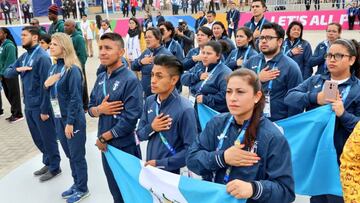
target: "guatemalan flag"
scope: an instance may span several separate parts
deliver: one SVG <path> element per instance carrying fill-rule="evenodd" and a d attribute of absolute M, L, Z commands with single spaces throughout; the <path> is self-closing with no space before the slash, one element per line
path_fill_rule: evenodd
<path fill-rule="evenodd" d="M 134 203 L 148 203 L 152 202 L 165 203 L 197 203 L 201 202 L 214 203 L 224 202 L 229 203 L 245 203 L 247 200 L 239 200 L 234 198 L 227 193 L 224 185 L 203 181 L 182 176 L 167 172 L 163 170 L 150 166 L 144 167 L 144 162 L 133 156 L 108 145 L 108 150 L 105 155 L 120 189 L 125 202 Z"/>
<path fill-rule="evenodd" d="M 342 196 L 339 171 L 333 140 L 335 120 L 335 115 L 330 105 L 328 105 L 276 122 L 276 124 L 281 127 L 289 143 L 292 157 L 293 173 L 295 181 L 295 190 L 297 194 L 313 196 L 315 195 L 330 194 Z M 144 162 L 133 156 L 123 152 L 109 145 L 108 150 L 105 155 L 114 174 L 115 178 L 124 198 L 125 202 L 138 202 L 145 203 L 149 202 L 174 203 L 192 202 L 196 203 L 200 202 L 215 203 L 221 202 L 232 203 L 245 203 L 247 200 L 237 200 L 228 194 L 224 185 L 203 181 L 173 174 L 150 166 L 144 167 Z M 205 126 L 207 122 L 218 113 L 204 105 L 198 103 L 198 112 L 201 126 Z"/>
<path fill-rule="evenodd" d="M 281 127 L 286 138 L 290 146 L 292 159 L 293 173 L 295 181 L 295 190 L 296 194 L 314 196 L 324 194 L 331 194 L 339 196 L 342 196 L 339 167 L 337 161 L 337 157 L 333 139 L 335 124 L 335 114 L 332 110 L 330 105 L 326 105 L 301 114 L 296 115 L 283 120 L 277 121 L 276 124 Z M 218 113 L 204 104 L 198 104 L 198 109 L 199 119 L 202 129 L 203 129 L 208 121 Z"/>

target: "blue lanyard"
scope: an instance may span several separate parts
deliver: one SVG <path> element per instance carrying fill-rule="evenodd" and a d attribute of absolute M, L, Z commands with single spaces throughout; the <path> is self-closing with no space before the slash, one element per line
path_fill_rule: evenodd
<path fill-rule="evenodd" d="M 159 133 L 158 131 L 161 140 L 162 142 L 167 148 L 171 153 L 173 155 L 177 154 L 176 153 L 175 149 L 171 146 L 167 140 L 160 131 Z M 156 101 L 156 116 L 160 115 L 159 114 L 159 105 Z"/>
<path fill-rule="evenodd" d="M 244 63 L 245 63 L 248 55 L 251 48 L 249 44 L 248 47 L 244 55 L 243 62 Z M 238 55 L 239 49 L 237 49 L 236 54 L 235 60 L 239 59 L 238 58 Z"/>
<path fill-rule="evenodd" d="M 228 120 L 226 125 L 219 139 L 220 139 L 218 145 L 216 149 L 216 151 L 219 151 L 222 147 L 224 140 L 225 136 L 227 133 L 231 123 L 233 121 L 234 117 L 232 115 L 229 120 Z M 243 142 L 246 131 L 251 121 L 249 120 L 250 121 L 246 121 L 241 129 L 241 130 L 235 142 L 236 143 L 241 143 Z M 229 178 L 232 168 L 232 167 L 228 167 L 230 168 L 227 168 L 226 173 L 224 177 L 224 181 L 226 184 L 229 180 Z"/>
<path fill-rule="evenodd" d="M 102 84 L 103 88 L 103 92 L 105 98 L 107 96 L 106 85 L 106 80 L 108 76 L 106 74 L 105 77 L 103 81 L 103 86 Z"/>
<path fill-rule="evenodd" d="M 345 102 L 347 97 L 350 91 L 351 87 L 351 85 L 348 85 L 342 92 L 342 100 L 344 104 Z"/>
<path fill-rule="evenodd" d="M 198 94 L 202 92 L 201 91 L 207 82 L 211 77 L 217 68 L 221 63 L 221 60 L 210 73 L 208 77 L 203 81 L 198 91 L 197 92 Z"/>
<path fill-rule="evenodd" d="M 260 26 L 259 31 L 261 31 L 265 20 L 265 18 L 264 16 L 261 22 L 259 28 Z M 250 28 L 252 31 L 253 25 L 253 23 L 250 24 Z M 257 27 L 259 26 L 255 26 L 255 30 L 256 28 Z"/>
<path fill-rule="evenodd" d="M 262 64 L 262 60 L 261 58 L 257 67 L 257 71 L 256 69 L 257 74 L 259 74 L 261 69 Z"/>
<path fill-rule="evenodd" d="M 270 93 L 272 89 L 273 84 L 273 80 L 270 80 L 268 86 L 268 93 Z M 275 62 L 271 70 L 275 67 L 276 67 L 276 64 L 278 63 Z"/>
<path fill-rule="evenodd" d="M 289 43 L 285 42 L 285 45 L 283 51 L 284 55 L 288 55 L 291 50 L 292 47 L 295 47 L 302 41 L 299 39 L 298 40 L 291 48 L 289 45 L 290 49 L 287 51 L 286 52 L 287 44 Z"/>
<path fill-rule="evenodd" d="M 36 52 L 39 50 L 40 46 L 41 45 L 38 45 L 30 56 L 29 58 L 28 52 L 25 58 L 22 62 L 22 63 L 23 68 L 24 66 L 28 66 L 28 62 L 31 61 L 31 60 Z"/>
<path fill-rule="evenodd" d="M 65 71 L 65 65 L 64 65 L 61 70 L 60 74 L 60 78 L 59 80 L 55 82 L 54 89 L 54 98 L 57 98 L 58 92 L 57 87 L 58 89 L 58 83 L 62 76 L 64 75 Z M 54 65 L 52 71 L 51 71 L 49 76 L 55 75 L 54 74 L 55 70 L 56 66 L 57 65 Z"/>
<path fill-rule="evenodd" d="M 324 43 L 326 47 L 326 54 L 328 52 L 329 48 L 329 43 L 326 39 L 324 42 Z M 325 71 L 326 69 L 327 71 L 327 68 L 326 61 L 325 61 L 323 66 Z"/>
<path fill-rule="evenodd" d="M 235 10 L 233 10 L 232 15 L 231 14 L 230 18 L 232 21 L 233 19 L 234 18 L 236 13 Z"/>
<path fill-rule="evenodd" d="M 201 27 L 202 25 L 203 20 L 204 22 L 205 17 L 202 17 L 200 21 L 198 26 Z"/>
<path fill-rule="evenodd" d="M 174 41 L 172 38 L 171 41 L 168 47 L 167 46 L 167 50 L 171 52 L 171 47 Z"/>

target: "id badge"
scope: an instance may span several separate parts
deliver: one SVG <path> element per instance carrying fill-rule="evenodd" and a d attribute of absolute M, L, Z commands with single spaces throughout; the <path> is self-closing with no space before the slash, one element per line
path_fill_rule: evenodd
<path fill-rule="evenodd" d="M 55 99 L 51 99 L 51 104 L 53 111 L 55 119 L 56 118 L 61 118 L 61 113 L 59 103 L 57 98 L 53 98 Z"/>
<path fill-rule="evenodd" d="M 190 94 L 189 97 L 190 102 L 193 104 L 195 104 L 196 99 L 195 96 L 194 96 Z"/>
<path fill-rule="evenodd" d="M 263 112 L 265 117 L 271 117 L 271 113 L 270 100 L 270 95 L 268 92 L 265 96 L 265 105 L 264 110 Z"/>
<path fill-rule="evenodd" d="M 234 25 L 230 24 L 228 27 L 231 29 L 234 29 Z"/>

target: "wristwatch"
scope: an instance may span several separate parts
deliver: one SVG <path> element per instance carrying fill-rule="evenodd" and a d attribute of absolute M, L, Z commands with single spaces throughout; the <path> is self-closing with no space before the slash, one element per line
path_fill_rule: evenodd
<path fill-rule="evenodd" d="M 107 141 L 105 139 L 102 135 L 98 138 L 99 140 L 102 144 L 106 144 Z"/>

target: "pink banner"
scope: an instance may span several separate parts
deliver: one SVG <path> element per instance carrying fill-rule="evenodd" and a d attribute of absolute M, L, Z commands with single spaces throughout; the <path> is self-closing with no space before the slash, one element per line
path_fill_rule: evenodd
<path fill-rule="evenodd" d="M 348 29 L 348 21 L 347 10 L 326 10 L 322 11 L 298 11 L 276 12 L 266 12 L 265 15 L 266 19 L 272 22 L 275 22 L 282 26 L 285 30 L 292 21 L 300 21 L 304 25 L 304 29 L 309 30 L 325 30 L 328 24 L 332 22 L 337 22 L 341 24 L 343 29 Z M 252 16 L 250 12 L 240 14 L 242 15 L 239 24 L 243 25 L 250 20 Z M 360 24 L 356 20 L 355 25 Z"/>

